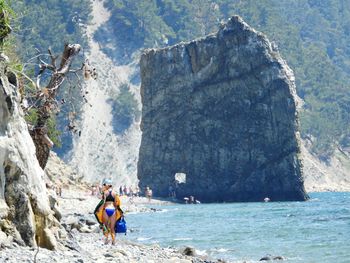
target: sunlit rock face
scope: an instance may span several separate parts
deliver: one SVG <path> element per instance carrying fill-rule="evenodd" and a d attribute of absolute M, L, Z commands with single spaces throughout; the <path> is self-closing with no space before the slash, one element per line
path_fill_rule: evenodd
<path fill-rule="evenodd" d="M 40 167 L 35 155 L 35 147 L 27 128 L 27 125 L 23 117 L 23 113 L 19 105 L 19 94 L 16 85 L 16 78 L 12 76 L 13 81 L 9 82 L 7 75 L 10 74 L 6 69 L 6 62 L 4 57 L 0 57 L 0 234 L 6 239 L 15 241 L 20 244 L 32 246 L 38 245 L 50 249 L 55 249 L 57 245 L 55 234 L 59 226 L 58 221 L 54 219 L 49 205 L 47 193 L 44 181 L 44 172 Z"/>
<path fill-rule="evenodd" d="M 162 49 L 149 49 L 144 52 L 140 61 L 142 83 L 141 87 L 142 105 L 142 140 L 139 154 L 138 175 L 141 187 L 151 186 L 154 195 L 168 196 L 169 186 L 175 187 L 178 199 L 191 195 L 204 202 L 243 201 L 261 201 L 268 196 L 272 201 L 283 200 L 306 200 L 307 196 L 304 189 L 300 156 L 298 122 L 296 107 L 296 93 L 293 73 L 279 54 L 276 47 L 271 44 L 266 37 L 249 26 L 239 16 L 234 16 L 215 33 L 204 38 Z M 186 177 L 184 182 L 176 184 L 175 173 L 185 173 Z"/>

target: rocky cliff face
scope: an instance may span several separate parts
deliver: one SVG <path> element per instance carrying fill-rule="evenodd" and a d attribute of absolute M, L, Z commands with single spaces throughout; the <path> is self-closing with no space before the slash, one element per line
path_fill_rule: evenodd
<path fill-rule="evenodd" d="M 32 140 L 30 136 L 21 110 L 19 106 L 19 95 L 15 86 L 16 78 L 12 77 L 12 84 L 10 84 L 6 75 L 6 65 L 4 57 L 0 57 L 0 168 L 0 243 L 13 240 L 20 244 L 25 244 L 31 246 L 39 245 L 53 250 L 56 246 L 55 230 L 58 226 L 58 221 L 54 218 L 50 208 L 44 180 L 44 172 L 40 167 L 35 155 L 35 148 Z"/>
<path fill-rule="evenodd" d="M 157 196 L 167 196 L 169 185 L 174 184 L 176 172 L 186 174 L 186 183 L 175 184 L 178 197 L 192 195 L 202 201 L 260 201 L 267 196 L 272 200 L 305 200 L 307 196 L 304 189 L 301 164 L 294 78 L 293 73 L 267 38 L 247 25 L 241 18 L 234 16 L 215 34 L 187 43 L 183 43 L 167 48 L 156 50 L 152 49 L 145 51 L 141 58 L 141 92 L 143 109 L 142 116 L 142 137 L 138 165 L 138 177 L 142 187 L 149 185 Z"/>

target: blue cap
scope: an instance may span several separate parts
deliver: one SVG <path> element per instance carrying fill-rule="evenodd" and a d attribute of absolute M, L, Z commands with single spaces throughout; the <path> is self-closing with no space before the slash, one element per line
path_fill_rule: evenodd
<path fill-rule="evenodd" d="M 112 185 L 112 180 L 110 179 L 104 179 L 103 181 L 103 185 Z"/>

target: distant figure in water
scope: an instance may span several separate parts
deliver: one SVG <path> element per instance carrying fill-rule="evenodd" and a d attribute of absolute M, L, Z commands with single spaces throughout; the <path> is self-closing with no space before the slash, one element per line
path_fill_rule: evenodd
<path fill-rule="evenodd" d="M 145 196 L 147 197 L 149 202 L 150 202 L 153 194 L 152 190 L 148 185 L 145 190 Z"/>
<path fill-rule="evenodd" d="M 269 197 L 265 197 L 264 200 L 264 202 L 270 202 L 270 198 Z"/>
<path fill-rule="evenodd" d="M 190 197 L 186 197 L 182 198 L 184 199 L 185 204 L 199 204 L 202 203 L 198 200 L 194 198 L 196 197 L 192 196 L 188 196 Z"/>
<path fill-rule="evenodd" d="M 185 204 L 188 204 L 189 198 L 187 197 L 182 198 L 184 199 Z"/>

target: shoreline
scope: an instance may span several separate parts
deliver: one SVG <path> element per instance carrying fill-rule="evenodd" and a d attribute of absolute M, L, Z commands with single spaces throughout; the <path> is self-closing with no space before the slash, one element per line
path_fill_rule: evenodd
<path fill-rule="evenodd" d="M 170 248 L 162 247 L 157 244 L 142 244 L 129 240 L 127 237 L 116 235 L 116 245 L 105 245 L 101 231 L 93 214 L 94 209 L 97 204 L 99 199 L 80 187 L 74 187 L 74 189 L 63 189 L 62 193 L 62 197 L 57 197 L 58 207 L 62 217 L 60 221 L 59 238 L 57 242 L 57 249 L 52 251 L 42 248 L 23 247 L 13 242 L 0 245 L 0 262 L 6 262 L 10 263 L 21 262 L 38 262 L 42 263 L 57 262 L 101 263 L 106 262 L 157 262 L 190 263 L 192 262 L 201 263 L 227 262 L 228 261 L 214 260 L 206 256 L 196 255 L 195 248 L 190 247 L 178 248 Z M 134 197 L 132 203 L 128 197 L 121 196 L 121 208 L 127 213 L 156 212 L 147 205 L 165 205 L 178 204 L 163 200 L 153 199 L 149 203 L 146 197 Z"/>

